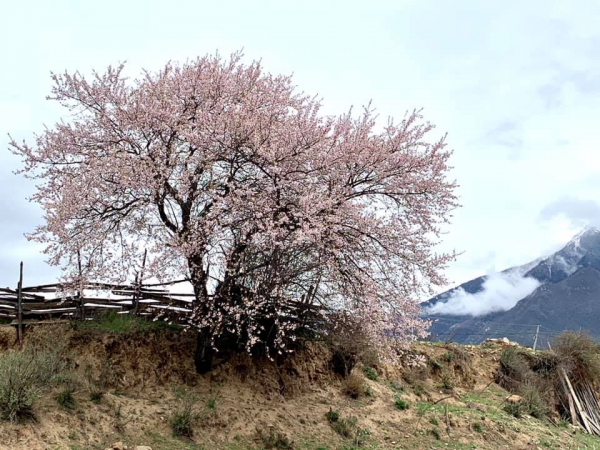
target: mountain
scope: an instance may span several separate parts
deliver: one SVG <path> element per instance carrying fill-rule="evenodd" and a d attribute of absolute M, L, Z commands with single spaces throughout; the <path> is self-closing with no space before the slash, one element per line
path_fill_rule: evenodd
<path fill-rule="evenodd" d="M 523 345 L 532 345 L 537 332 L 539 346 L 546 346 L 553 336 L 566 329 L 588 330 L 594 335 L 600 337 L 600 228 L 589 228 L 582 231 L 557 252 L 545 258 L 520 266 L 507 269 L 499 273 L 470 280 L 423 303 L 424 317 L 433 321 L 430 331 L 434 340 L 451 340 L 462 343 L 479 343 L 488 337 L 506 337 Z M 508 287 L 524 284 L 529 288 L 521 298 L 516 298 L 508 310 L 497 310 L 474 316 L 464 311 L 478 311 L 478 304 L 486 293 L 486 299 L 494 299 L 495 291 L 483 292 L 492 289 L 490 280 L 508 280 Z M 458 297 L 462 308 L 453 308 Z"/>

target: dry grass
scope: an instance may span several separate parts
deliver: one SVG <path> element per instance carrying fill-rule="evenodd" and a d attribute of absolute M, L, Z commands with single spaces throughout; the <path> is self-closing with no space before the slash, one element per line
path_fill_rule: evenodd
<path fill-rule="evenodd" d="M 583 380 L 587 380 L 593 384 L 598 384 L 600 381 L 600 346 L 589 334 L 582 332 L 567 331 L 558 336 L 554 341 L 553 348 L 558 364 L 565 370 L 572 382 L 577 383 Z"/>
<path fill-rule="evenodd" d="M 363 376 L 358 372 L 354 370 L 343 380 L 342 385 L 342 389 L 343 393 L 354 399 L 357 399 L 365 395 L 366 395 L 366 389 L 365 380 Z"/>
<path fill-rule="evenodd" d="M 330 324 L 326 334 L 326 342 L 332 352 L 332 356 L 331 365 L 334 372 L 345 377 L 349 375 L 356 364 L 361 361 L 365 366 L 376 367 L 379 363 L 377 351 L 370 339 L 364 332 L 360 323 L 345 314 L 339 314 L 330 316 Z"/>

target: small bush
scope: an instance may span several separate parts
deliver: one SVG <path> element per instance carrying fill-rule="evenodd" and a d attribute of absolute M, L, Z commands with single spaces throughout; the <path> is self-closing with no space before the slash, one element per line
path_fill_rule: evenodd
<path fill-rule="evenodd" d="M 450 352 L 447 352 L 441 356 L 442 361 L 449 363 L 453 361 L 455 356 L 454 357 L 454 353 Z"/>
<path fill-rule="evenodd" d="M 373 381 L 377 381 L 378 379 L 378 375 L 375 369 L 367 365 L 366 365 L 364 366 L 363 367 L 363 371 L 365 375 L 369 380 Z"/>
<path fill-rule="evenodd" d="M 441 440 L 441 434 L 438 428 L 433 428 L 432 430 L 431 428 L 431 433 L 434 437 L 437 440 Z"/>
<path fill-rule="evenodd" d="M 432 425 L 437 426 L 439 425 L 439 421 L 434 417 L 431 417 L 429 421 Z"/>
<path fill-rule="evenodd" d="M 441 363 L 435 359 L 434 360 L 433 358 L 428 360 L 428 364 L 429 366 L 432 370 L 432 372 L 436 373 L 442 370 L 443 367 Z"/>
<path fill-rule="evenodd" d="M 343 392 L 347 395 L 354 399 L 357 399 L 362 396 L 366 394 L 365 383 L 363 377 L 354 371 L 343 381 L 342 388 Z"/>
<path fill-rule="evenodd" d="M 33 410 L 34 405 L 44 389 L 61 381 L 66 369 L 66 363 L 59 357 L 57 352 L 25 350 L 17 352 L 11 352 L 0 356 L 0 416 L 2 420 L 16 421 L 34 417 Z"/>
<path fill-rule="evenodd" d="M 583 380 L 596 384 L 600 382 L 600 345 L 588 334 L 584 332 L 565 331 L 554 340 L 553 348 L 561 367 L 564 368 L 573 383 L 577 383 Z"/>
<path fill-rule="evenodd" d="M 326 332 L 325 341 L 331 349 L 332 353 L 331 363 L 333 371 L 345 377 L 349 375 L 359 360 L 368 365 L 376 365 L 378 362 L 378 353 L 372 341 L 365 332 L 361 323 L 347 313 L 334 313 L 329 318 Z"/>
<path fill-rule="evenodd" d="M 520 392 L 522 406 L 525 412 L 533 417 L 540 419 L 546 416 L 549 411 L 547 401 L 544 397 L 544 391 L 539 382 L 532 380 L 521 385 L 519 392 Z"/>
<path fill-rule="evenodd" d="M 170 423 L 173 435 L 177 437 L 180 436 L 191 438 L 193 435 L 193 427 L 199 418 L 199 416 L 195 410 L 195 402 L 193 398 L 184 399 L 184 400 L 181 406 L 172 413 Z"/>
<path fill-rule="evenodd" d="M 442 383 L 442 387 L 445 391 L 449 392 L 453 390 L 454 386 L 454 384 L 451 376 L 447 373 L 443 373 L 441 377 Z"/>
<path fill-rule="evenodd" d="M 523 414 L 523 408 L 521 404 L 519 403 L 514 403 L 510 402 L 512 403 L 506 403 L 503 408 L 505 412 L 514 417 L 519 419 L 522 418 Z"/>
<path fill-rule="evenodd" d="M 259 432 L 259 438 L 262 444 L 262 447 L 266 450 L 290 450 L 294 448 L 293 442 L 284 434 L 280 432 L 277 432 L 272 429 L 271 428 L 267 434 L 262 431 Z"/>
<path fill-rule="evenodd" d="M 409 409 L 410 405 L 408 402 L 400 398 L 396 398 L 394 402 L 396 408 L 400 410 L 405 410 Z"/>
<path fill-rule="evenodd" d="M 340 417 L 338 412 L 330 409 L 330 410 L 326 415 L 327 418 L 330 423 L 336 422 L 338 421 Z"/>
<path fill-rule="evenodd" d="M 476 432 L 480 433 L 483 433 L 484 429 L 483 424 L 480 422 L 476 422 L 473 424 L 473 428 Z"/>
<path fill-rule="evenodd" d="M 57 402 L 63 409 L 68 410 L 72 410 L 75 406 L 75 399 L 73 395 L 75 390 L 72 386 L 66 387 L 57 394 L 55 398 Z"/>
<path fill-rule="evenodd" d="M 353 444 L 358 447 L 363 446 L 366 442 L 367 437 L 369 436 L 369 432 L 367 429 L 358 427 L 358 419 L 353 416 L 348 418 L 339 418 L 335 421 L 330 421 L 331 426 L 336 433 L 345 438 L 351 439 Z"/>
<path fill-rule="evenodd" d="M 417 383 L 413 385 L 413 391 L 416 396 L 421 397 L 424 395 L 425 391 L 423 384 L 419 383 Z"/>

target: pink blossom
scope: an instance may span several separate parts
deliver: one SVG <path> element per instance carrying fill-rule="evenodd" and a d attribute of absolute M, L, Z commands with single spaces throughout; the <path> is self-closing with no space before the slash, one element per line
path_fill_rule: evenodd
<path fill-rule="evenodd" d="M 285 339 L 298 325 L 286 320 L 284 310 L 288 300 L 302 300 L 359 314 L 371 336 L 389 343 L 391 334 L 403 342 L 425 336 L 426 324 L 419 319 L 418 296 L 445 281 L 441 272 L 454 255 L 434 253 L 433 248 L 458 201 L 453 192 L 456 184 L 447 178 L 449 169 L 445 138 L 429 144 L 425 139 L 433 127 L 416 110 L 398 122 L 390 120 L 381 132 L 374 132 L 377 118 L 369 105 L 360 114 L 322 115 L 320 101 L 296 90 L 290 77 L 267 74 L 257 61 L 245 66 L 237 52 L 228 60 L 210 55 L 185 64 L 170 63 L 157 73 L 146 72 L 135 81 L 124 78 L 122 64 L 87 79 L 79 73 L 55 75 L 51 98 L 61 103 L 70 113 L 70 121 L 62 121 L 35 136 L 35 144 L 11 142 L 12 151 L 23 158 L 22 174 L 38 181 L 32 200 L 43 207 L 45 223 L 27 237 L 45 245 L 50 264 L 63 266 L 65 280 L 77 278 L 77 253 L 83 255 L 85 278 L 121 281 L 130 280 L 139 272 L 144 250 L 149 251 L 144 276 L 165 279 L 187 273 L 195 288 L 193 325 L 212 329 L 215 336 L 224 330 L 248 334 L 247 348 L 253 348 L 263 331 L 257 318 L 270 305 L 277 324 L 276 345 L 285 352 Z"/>

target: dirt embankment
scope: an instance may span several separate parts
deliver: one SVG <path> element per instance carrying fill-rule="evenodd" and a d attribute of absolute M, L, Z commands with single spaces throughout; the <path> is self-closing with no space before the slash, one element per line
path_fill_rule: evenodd
<path fill-rule="evenodd" d="M 20 423 L 0 422 L 0 449 L 105 449 L 119 441 L 132 448 L 145 444 L 154 450 L 291 448 L 301 450 L 435 448 L 524 448 L 600 448 L 600 442 L 568 426 L 558 426 L 530 417 L 516 418 L 504 411 L 503 406 L 509 394 L 493 382 L 502 351 L 502 346 L 483 347 L 423 344 L 414 345 L 410 355 L 400 366 L 356 365 L 352 377 L 344 379 L 331 370 L 331 352 L 322 345 L 311 345 L 293 356 L 278 362 L 235 355 L 203 377 L 195 374 L 192 357 L 195 340 L 193 334 L 166 329 L 141 333 L 116 333 L 82 331 L 65 325 L 36 327 L 28 332 L 26 348 L 61 347 L 61 356 L 69 361 L 69 382 L 44 388 L 34 406 L 35 419 Z M 190 436 L 173 437 L 173 422 L 187 407 L 192 414 Z M 3 327 L 0 331 L 0 353 L 13 352 L 14 329 Z M 73 402 L 67 406 L 57 399 L 66 388 L 72 392 Z M 360 385 L 350 390 L 349 380 Z M 92 394 L 98 390 L 102 391 L 98 399 Z"/>

